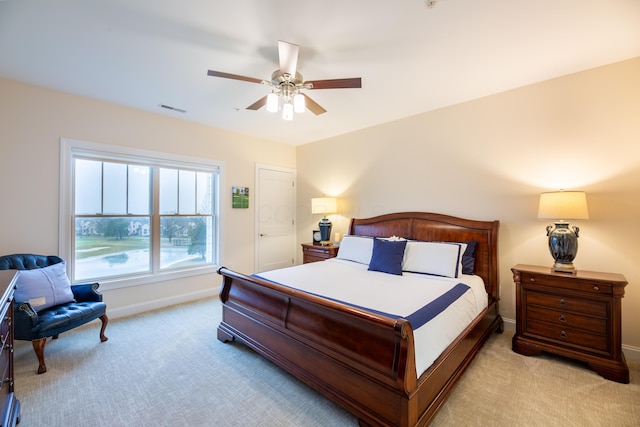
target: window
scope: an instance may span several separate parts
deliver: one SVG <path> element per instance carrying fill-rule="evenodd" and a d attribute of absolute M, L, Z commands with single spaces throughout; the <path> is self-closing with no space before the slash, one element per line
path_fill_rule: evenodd
<path fill-rule="evenodd" d="M 218 185 L 221 166 L 217 163 L 159 153 L 63 139 L 61 143 L 61 231 L 60 252 L 67 260 L 70 276 L 73 283 L 96 281 L 124 286 L 207 272 L 218 264 Z"/>

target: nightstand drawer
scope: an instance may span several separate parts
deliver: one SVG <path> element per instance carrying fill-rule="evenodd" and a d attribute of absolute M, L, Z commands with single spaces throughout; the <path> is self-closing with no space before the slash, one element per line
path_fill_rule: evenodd
<path fill-rule="evenodd" d="M 527 273 L 528 272 L 522 272 L 522 283 L 525 284 L 529 283 L 544 286 L 550 286 L 555 288 L 559 288 L 591 293 L 610 295 L 612 294 L 612 288 L 611 284 L 604 283 L 596 281 L 582 280 L 576 280 L 576 277 L 571 275 L 565 277 L 557 275 L 553 276 Z"/>
<path fill-rule="evenodd" d="M 314 254 L 309 254 L 305 253 L 303 257 L 303 263 L 309 263 L 323 261 L 329 258 L 322 256 L 318 256 Z"/>
<path fill-rule="evenodd" d="M 528 321 L 541 321 L 553 324 L 558 327 L 574 329 L 578 329 L 592 333 L 605 335 L 607 331 L 607 322 L 606 318 L 602 318 L 589 316 L 545 308 L 536 306 L 527 306 L 527 317 Z"/>
<path fill-rule="evenodd" d="M 313 256 L 321 258 L 328 259 L 330 256 L 330 252 L 328 247 L 322 246 L 305 246 L 307 247 L 303 247 L 303 253 L 309 256 Z"/>
<path fill-rule="evenodd" d="M 528 320 L 525 333 L 528 335 L 536 335 L 545 338 L 590 349 L 597 350 L 604 352 L 608 352 L 607 341 L 606 335 L 598 335 L 574 329 L 566 328 L 535 320 Z"/>
<path fill-rule="evenodd" d="M 303 263 L 306 263 L 322 261 L 337 256 L 339 246 L 331 245 L 326 246 L 307 244 L 302 244 L 303 258 Z"/>
<path fill-rule="evenodd" d="M 572 311 L 585 314 L 589 314 L 597 316 L 606 317 L 607 313 L 607 303 L 604 301 L 597 301 L 568 296 L 543 293 L 539 292 L 527 291 L 525 294 L 525 300 L 524 302 L 527 306 L 532 305 L 537 305 L 552 309 L 556 309 L 566 311 Z"/>

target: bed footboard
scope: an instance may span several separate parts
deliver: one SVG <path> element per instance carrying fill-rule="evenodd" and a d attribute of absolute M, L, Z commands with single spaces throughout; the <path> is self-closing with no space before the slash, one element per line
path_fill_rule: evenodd
<path fill-rule="evenodd" d="M 363 423 L 374 425 L 395 425 L 403 419 L 402 425 L 409 425 L 409 419 L 416 416 L 411 407 L 411 396 L 416 387 L 416 374 L 413 353 L 413 330 L 406 320 L 392 320 L 256 278 L 222 268 L 218 271 L 224 278 L 220 296 L 223 306 L 222 321 L 218 328 L 218 339 L 224 342 L 237 339 L 359 417 Z"/>

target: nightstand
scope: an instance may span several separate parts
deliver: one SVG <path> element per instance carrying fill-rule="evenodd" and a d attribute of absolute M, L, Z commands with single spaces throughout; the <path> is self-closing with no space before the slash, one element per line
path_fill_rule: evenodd
<path fill-rule="evenodd" d="M 624 276 L 619 274 L 579 271 L 574 274 L 553 272 L 551 268 L 527 265 L 516 265 L 512 269 L 516 290 L 516 332 L 512 341 L 512 351 L 525 355 L 537 355 L 543 351 L 582 361 L 588 363 L 589 367 L 607 379 L 623 383 L 629 383 L 629 371 L 621 347 L 621 302 L 627 282 Z"/>
<path fill-rule="evenodd" d="M 321 261 L 331 258 L 336 257 L 338 252 L 339 246 L 330 245 L 326 246 L 310 244 L 302 244 L 303 256 L 303 263 L 307 263 Z"/>

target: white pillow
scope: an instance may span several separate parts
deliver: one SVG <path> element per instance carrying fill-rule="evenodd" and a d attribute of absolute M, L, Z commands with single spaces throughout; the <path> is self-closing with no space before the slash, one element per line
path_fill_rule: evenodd
<path fill-rule="evenodd" d="M 354 261 L 363 264 L 369 264 L 370 262 L 373 250 L 373 238 L 369 237 L 347 235 L 343 237 L 338 250 L 337 258 L 347 260 Z"/>
<path fill-rule="evenodd" d="M 70 282 L 66 273 L 66 261 L 62 262 L 45 267 L 28 270 L 20 270 L 17 275 L 14 297 L 16 302 L 29 302 L 35 311 L 39 311 L 57 305 L 75 301 Z"/>
<path fill-rule="evenodd" d="M 403 271 L 429 274 L 447 277 L 456 278 L 462 273 L 462 268 L 461 263 L 466 244 L 441 242 L 408 241 L 406 248 L 403 263 Z"/>

